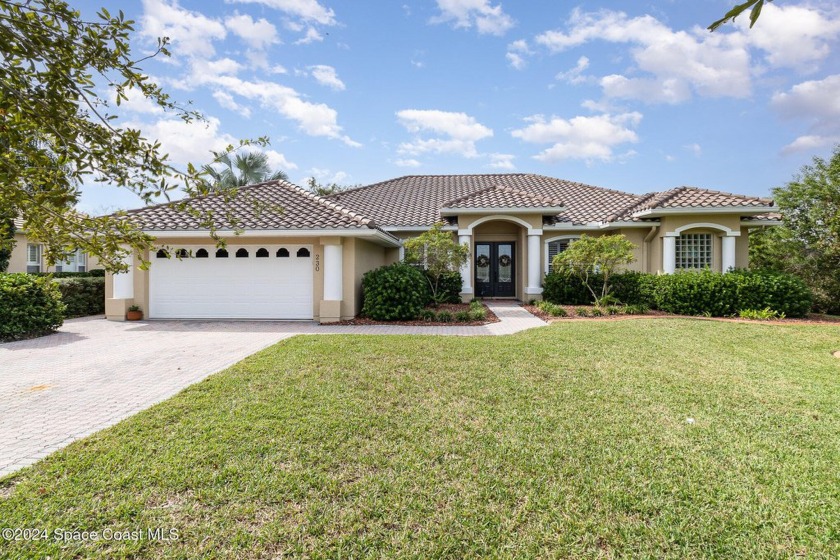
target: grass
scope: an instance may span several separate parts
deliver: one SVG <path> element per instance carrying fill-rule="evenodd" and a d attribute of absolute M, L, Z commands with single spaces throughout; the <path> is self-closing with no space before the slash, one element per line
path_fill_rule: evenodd
<path fill-rule="evenodd" d="M 840 550 L 840 361 L 830 354 L 840 347 L 836 326 L 778 326 L 679 319 L 563 323 L 501 338 L 324 336 L 298 337 L 282 342 L 128 420 L 77 443 L 0 483 L 0 518 L 4 527 L 93 530 L 178 529 L 178 541 L 7 542 L 0 546 L 2 557 L 325 558 L 790 558 L 837 558 Z"/>

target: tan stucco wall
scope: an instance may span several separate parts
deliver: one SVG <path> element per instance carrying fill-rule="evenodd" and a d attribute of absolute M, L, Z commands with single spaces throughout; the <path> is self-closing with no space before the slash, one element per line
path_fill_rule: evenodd
<path fill-rule="evenodd" d="M 672 232 L 681 227 L 693 224 L 714 224 L 728 228 L 733 231 L 741 232 L 740 215 L 734 214 L 708 214 L 704 215 L 689 215 L 667 216 L 660 218 L 661 227 L 656 237 L 652 242 L 656 249 L 657 258 L 650 263 L 650 272 L 659 273 L 663 272 L 662 251 L 663 244 L 662 239 L 666 233 Z M 680 232 L 685 234 L 694 233 L 709 233 L 713 235 L 713 259 L 712 270 L 721 272 L 721 256 L 722 246 L 721 237 L 726 233 L 722 230 L 703 226 L 694 227 Z M 736 265 L 740 266 L 737 256 L 739 243 L 749 243 L 736 238 Z"/>
<path fill-rule="evenodd" d="M 15 241 L 15 246 L 10 257 L 9 266 L 7 272 L 23 273 L 27 272 L 27 246 L 30 242 L 25 235 L 21 233 L 16 233 L 14 237 Z M 99 268 L 103 268 L 97 258 L 87 254 L 86 271 Z M 41 269 L 42 272 L 55 272 L 55 266 L 49 266 L 43 254 L 42 248 Z"/>
<path fill-rule="evenodd" d="M 362 291 L 361 287 L 363 275 L 367 272 L 374 269 L 387 264 L 386 248 L 374 244 L 362 239 L 354 239 L 355 243 L 355 261 L 353 269 L 353 285 L 351 293 L 356 297 L 345 297 L 345 301 L 354 305 L 347 310 L 346 318 L 352 318 L 359 314 L 362 304 Z M 345 269 L 345 278 L 347 278 L 348 271 Z"/>

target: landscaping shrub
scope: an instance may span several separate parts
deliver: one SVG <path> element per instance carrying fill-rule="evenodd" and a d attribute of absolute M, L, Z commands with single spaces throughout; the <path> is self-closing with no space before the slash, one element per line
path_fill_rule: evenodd
<path fill-rule="evenodd" d="M 428 309 L 424 309 L 420 315 L 420 319 L 427 321 L 432 322 L 436 320 L 436 314 L 434 310 Z"/>
<path fill-rule="evenodd" d="M 61 297 L 66 307 L 65 318 L 101 314 L 105 312 L 105 278 L 93 277 L 58 278 L 55 281 L 61 293 Z"/>
<path fill-rule="evenodd" d="M 545 276 L 543 284 L 543 296 L 544 300 L 554 304 L 567 305 L 586 305 L 592 302 L 592 295 L 582 281 L 577 277 L 573 275 L 565 273 L 555 272 Z"/>
<path fill-rule="evenodd" d="M 449 323 L 453 321 L 453 316 L 451 312 L 443 310 L 445 311 L 440 311 L 437 315 L 437 320 L 442 323 Z"/>
<path fill-rule="evenodd" d="M 625 271 L 614 275 L 611 279 L 612 290 L 610 295 L 614 296 L 615 300 L 626 305 L 642 304 L 649 305 L 653 302 L 653 293 L 657 277 L 656 275 L 634 271 Z"/>
<path fill-rule="evenodd" d="M 781 319 L 785 318 L 785 313 L 778 313 L 768 307 L 760 310 L 752 309 L 745 309 L 740 311 L 739 314 L 740 318 L 752 320 L 766 320 Z"/>
<path fill-rule="evenodd" d="M 737 270 L 726 274 L 707 271 L 693 272 L 682 272 L 656 277 L 654 297 L 658 309 L 673 313 L 687 315 L 725 316 L 737 314 L 741 309 L 762 309 L 767 307 L 791 317 L 801 317 L 809 312 L 812 301 L 810 290 L 796 277 L 786 274 L 773 272 Z"/>
<path fill-rule="evenodd" d="M 440 275 L 438 286 L 438 301 L 434 303 L 461 303 L 462 278 L 460 272 L 446 272 Z M 429 290 L 429 303 L 433 303 L 432 298 L 431 290 Z M 427 277 L 430 276 L 428 272 L 424 271 Z M 431 281 L 435 281 L 432 277 Z"/>
<path fill-rule="evenodd" d="M 456 321 L 459 322 L 469 322 L 471 319 L 470 312 L 465 310 L 461 311 L 458 311 L 454 316 Z"/>
<path fill-rule="evenodd" d="M 564 317 L 568 315 L 564 308 L 556 304 L 546 301 L 537 301 L 537 307 L 542 311 L 552 316 L 559 317 Z"/>
<path fill-rule="evenodd" d="M 624 307 L 624 313 L 631 315 L 643 315 L 649 312 L 650 308 L 646 305 L 642 303 L 635 304 L 629 304 Z"/>
<path fill-rule="evenodd" d="M 7 274 L 3 272 L 0 276 L 0 340 L 6 341 L 32 337 L 52 332 L 63 324 L 65 308 L 58 286 L 49 278 L 20 273 Z"/>
<path fill-rule="evenodd" d="M 470 319 L 476 321 L 484 321 L 487 316 L 487 311 L 483 306 L 479 306 L 474 308 L 472 306 L 469 312 Z"/>
<path fill-rule="evenodd" d="M 362 282 L 363 298 L 362 314 L 376 320 L 412 320 L 418 317 L 430 298 L 428 283 L 422 272 L 411 266 L 401 263 L 396 263 L 372 270 L 364 274 Z"/>
<path fill-rule="evenodd" d="M 590 312 L 589 312 L 588 308 L 580 307 L 575 309 L 575 312 L 577 316 L 582 317 L 586 317 L 590 316 Z"/>

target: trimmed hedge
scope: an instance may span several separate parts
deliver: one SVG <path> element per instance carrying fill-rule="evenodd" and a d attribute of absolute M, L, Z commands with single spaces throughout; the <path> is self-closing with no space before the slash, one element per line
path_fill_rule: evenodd
<path fill-rule="evenodd" d="M 65 308 L 58 286 L 50 278 L 31 275 L 24 273 L 1 273 L 0 278 L 0 340 L 7 341 L 34 337 L 52 332 L 63 324 Z"/>
<path fill-rule="evenodd" d="M 790 317 L 802 317 L 809 312 L 814 298 L 809 289 L 799 278 L 785 273 L 745 270 L 736 270 L 726 274 L 707 271 L 693 272 L 681 272 L 657 277 L 653 294 L 656 307 L 667 312 L 686 315 L 728 316 L 738 314 L 741 310 L 767 308 Z"/>
<path fill-rule="evenodd" d="M 763 270 L 735 270 L 725 274 L 708 271 L 684 271 L 666 275 L 658 275 L 629 271 L 614 275 L 611 281 L 612 286 L 611 295 L 625 305 L 645 305 L 675 314 L 690 315 L 729 316 L 746 309 L 763 309 L 767 308 L 790 317 L 803 317 L 810 311 L 813 301 L 812 293 L 802 280 L 793 275 Z M 586 305 L 592 302 L 591 294 L 577 277 L 556 273 L 545 276 L 543 298 L 548 302 L 564 305 Z"/>
<path fill-rule="evenodd" d="M 443 299 L 437 303 L 461 303 L 462 277 L 460 272 L 449 272 L 443 275 L 440 279 L 438 289 L 439 294 Z M 431 290 L 429 290 L 429 299 L 428 304 L 434 303 L 431 298 Z M 427 278 L 429 273 L 423 271 Z M 432 283 L 435 280 L 431 279 Z"/>
<path fill-rule="evenodd" d="M 30 273 L 31 274 L 39 276 L 49 276 L 53 278 L 105 278 L 105 269 L 93 269 L 86 272 L 52 272 Z"/>
<path fill-rule="evenodd" d="M 91 277 L 56 278 L 55 282 L 61 293 L 62 300 L 66 306 L 65 318 L 102 314 L 105 310 L 105 278 Z"/>
<path fill-rule="evenodd" d="M 430 298 L 430 291 L 424 273 L 409 265 L 400 262 L 372 270 L 364 274 L 362 281 L 363 299 L 362 314 L 376 320 L 412 320 L 418 317 Z"/>

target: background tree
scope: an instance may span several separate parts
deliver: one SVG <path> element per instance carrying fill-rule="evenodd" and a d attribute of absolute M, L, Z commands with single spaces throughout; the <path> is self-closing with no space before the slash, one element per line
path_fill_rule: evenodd
<path fill-rule="evenodd" d="M 154 53 L 133 59 L 128 38 L 134 24 L 120 12 L 115 16 L 103 7 L 92 22 L 81 19 L 80 13 L 61 0 L 0 0 L 0 209 L 24 219 L 28 237 L 44 244 L 47 262 L 64 261 L 74 247 L 96 256 L 107 270 L 125 270 L 120 258 L 130 252 L 148 249 L 154 241 L 119 214 L 102 217 L 88 217 L 74 210 L 83 182 L 96 182 L 128 189 L 145 202 L 166 199 L 178 188 L 190 196 L 209 192 L 209 183 L 193 165 L 178 170 L 162 153 L 160 143 L 143 138 L 139 130 L 120 127 L 110 105 L 127 100 L 130 91 L 188 122 L 202 119 L 201 115 L 178 105 L 142 72 L 139 63 L 158 54 L 168 56 L 166 37 L 159 40 Z M 215 222 L 210 211 L 200 216 L 203 225 L 215 233 Z M 264 146 L 268 139 L 262 138 L 255 142 Z M 230 145 L 223 153 L 234 151 Z"/>
<path fill-rule="evenodd" d="M 272 171 L 269 165 L 267 155 L 261 152 L 251 151 L 252 152 L 236 153 L 232 158 L 230 153 L 214 153 L 216 159 L 214 164 L 204 165 L 202 169 L 207 175 L 211 183 L 211 188 L 215 190 L 221 190 L 244 186 L 271 180 L 281 180 L 288 181 L 288 175 L 281 170 Z"/>
<path fill-rule="evenodd" d="M 623 235 L 619 234 L 593 237 L 583 234 L 580 238 L 570 243 L 567 249 L 554 257 L 552 264 L 555 272 L 568 274 L 578 277 L 591 293 L 597 306 L 601 306 L 607 302 L 611 288 L 610 279 L 617 271 L 620 266 L 632 263 L 635 259 L 633 252 L 636 246 Z"/>
<path fill-rule="evenodd" d="M 15 246 L 14 233 L 15 235 L 14 215 L 4 209 L 0 208 L 0 273 L 7 271 L 11 254 Z"/>
<path fill-rule="evenodd" d="M 712 23 L 707 30 L 714 31 L 727 22 L 732 21 L 747 10 L 750 10 L 750 28 L 753 27 L 760 15 L 765 2 L 771 2 L 774 0 L 749 0 L 744 3 L 738 4 L 726 13 L 724 17 Z"/>
<path fill-rule="evenodd" d="M 342 192 L 354 188 L 359 185 L 352 186 L 340 185 L 336 183 L 325 185 L 318 183 L 315 177 L 310 177 L 307 182 L 307 187 L 309 191 L 318 196 L 322 196 L 323 197 Z"/>
<path fill-rule="evenodd" d="M 801 277 L 815 294 L 815 309 L 831 313 L 840 313 L 840 145 L 837 145 L 829 161 L 814 156 L 812 165 L 806 165 L 787 185 L 773 189 L 774 198 L 782 213 L 783 226 L 752 233 L 750 237 L 750 263 L 752 267 L 773 269 L 792 273 Z"/>
<path fill-rule="evenodd" d="M 430 286 L 433 301 L 437 304 L 442 303 L 446 296 L 441 289 L 441 280 L 448 273 L 458 272 L 461 266 L 465 264 L 469 257 L 469 246 L 458 244 L 451 233 L 442 230 L 444 222 L 438 222 L 430 229 L 419 236 L 410 239 L 404 242 L 405 254 L 405 262 L 412 265 L 421 266 L 426 270 L 426 276 Z"/>

